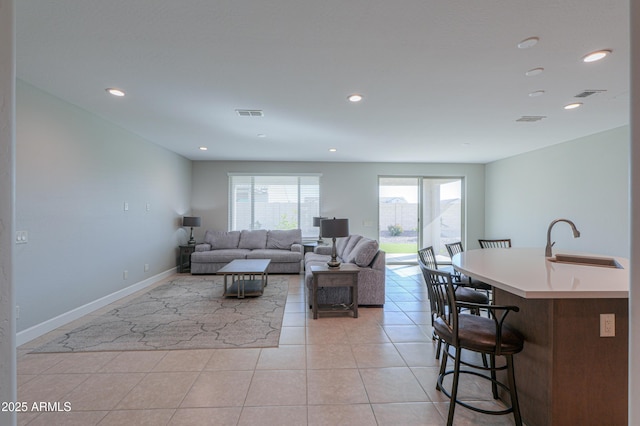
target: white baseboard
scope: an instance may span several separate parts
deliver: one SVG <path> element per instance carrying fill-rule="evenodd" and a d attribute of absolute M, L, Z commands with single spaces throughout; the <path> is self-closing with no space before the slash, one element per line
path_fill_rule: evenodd
<path fill-rule="evenodd" d="M 91 313 L 120 299 L 145 288 L 176 273 L 177 268 L 173 268 L 132 285 L 84 305 L 62 314 L 36 325 L 22 331 L 16 333 L 16 347 L 17 347 L 86 315 Z"/>

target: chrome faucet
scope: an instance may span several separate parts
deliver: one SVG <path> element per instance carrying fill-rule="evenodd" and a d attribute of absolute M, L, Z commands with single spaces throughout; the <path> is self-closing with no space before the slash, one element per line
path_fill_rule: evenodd
<path fill-rule="evenodd" d="M 550 223 L 547 233 L 547 241 L 545 251 L 545 257 L 552 257 L 552 247 L 556 242 L 551 243 L 551 231 L 554 225 L 559 222 L 566 222 L 571 226 L 574 238 L 580 237 L 580 233 L 573 222 L 567 219 L 556 219 Z"/>

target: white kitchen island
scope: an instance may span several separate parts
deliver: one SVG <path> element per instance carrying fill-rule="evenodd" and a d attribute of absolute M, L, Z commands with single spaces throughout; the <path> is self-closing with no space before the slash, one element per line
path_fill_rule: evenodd
<path fill-rule="evenodd" d="M 455 255 L 452 260 L 454 268 L 465 274 L 494 286 L 494 303 L 520 306 L 520 312 L 508 314 L 507 321 L 525 336 L 525 349 L 514 357 L 517 388 L 524 422 L 529 426 L 552 425 L 626 425 L 628 402 L 628 311 L 629 277 L 628 259 L 615 258 L 618 268 L 552 262 L 544 256 L 544 248 L 472 249 Z M 615 337 L 600 337 L 600 314 L 615 314 Z M 557 253 L 567 254 L 560 249 Z"/>

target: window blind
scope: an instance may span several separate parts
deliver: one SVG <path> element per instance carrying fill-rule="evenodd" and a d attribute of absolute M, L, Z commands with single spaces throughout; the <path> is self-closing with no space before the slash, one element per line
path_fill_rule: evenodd
<path fill-rule="evenodd" d="M 320 186 L 320 175 L 259 175 L 229 174 L 229 230 L 235 230 L 276 229 L 280 230 L 301 228 L 303 238 L 317 238 L 318 229 L 313 227 L 313 216 L 319 216 Z"/>

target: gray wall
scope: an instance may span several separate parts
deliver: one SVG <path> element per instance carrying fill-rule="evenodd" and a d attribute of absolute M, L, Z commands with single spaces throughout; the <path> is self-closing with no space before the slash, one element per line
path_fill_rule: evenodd
<path fill-rule="evenodd" d="M 16 138 L 17 142 L 16 231 L 28 231 L 28 243 L 15 245 L 15 280 L 16 303 L 21 309 L 16 328 L 21 331 L 172 269 L 176 266 L 177 244 L 187 240 L 186 231 L 180 227 L 181 216 L 188 212 L 190 204 L 191 161 L 181 157 L 25 83 L 18 81 L 17 87 Z M 124 211 L 124 202 L 129 204 L 129 211 Z M 149 271 L 144 271 L 144 264 L 149 264 Z M 128 273 L 127 279 L 123 278 L 125 269 Z"/>
<path fill-rule="evenodd" d="M 202 227 L 195 232 L 197 240 L 201 241 L 206 229 L 226 230 L 228 219 L 228 172 L 257 173 L 321 173 L 321 212 L 323 216 L 349 218 L 350 232 L 378 239 L 378 176 L 402 176 L 465 177 L 467 200 L 465 208 L 467 219 L 466 237 L 471 247 L 477 247 L 477 241 L 484 233 L 484 165 L 474 164 L 384 163 L 310 162 L 236 162 L 196 161 L 193 166 L 192 197 L 192 206 L 194 214 L 202 216 Z"/>
<path fill-rule="evenodd" d="M 631 79 L 631 136 L 632 140 L 630 160 L 631 166 L 631 188 L 630 192 L 631 206 L 631 256 L 630 309 L 630 318 L 629 385 L 630 391 L 628 401 L 640 401 L 640 365 L 637 361 L 640 357 L 640 274 L 636 265 L 640 265 L 640 82 L 637 77 L 640 72 L 640 2 L 632 1 L 630 5 L 631 11 L 631 70 L 630 75 L 636 77 Z M 640 424 L 640 405 L 632 403 L 629 407 L 629 425 Z"/>
<path fill-rule="evenodd" d="M 0 0 L 0 402 L 17 401 L 15 318 L 14 305 L 14 269 L 13 264 L 15 200 L 15 141 L 14 136 L 15 114 L 15 18 L 13 0 Z M 0 410 L 0 424 L 10 426 L 16 425 L 16 412 Z"/>
<path fill-rule="evenodd" d="M 552 240 L 556 241 L 555 251 L 566 249 L 616 256 L 629 257 L 630 250 L 629 207 L 629 165 L 630 131 L 626 126 L 492 163 L 486 165 L 486 233 L 489 238 L 511 237 L 514 245 L 528 247 L 545 247 L 548 224 L 556 218 L 567 218 L 573 221 L 581 232 L 581 238 L 574 239 L 568 225 L 561 222 L 553 227 Z"/>

